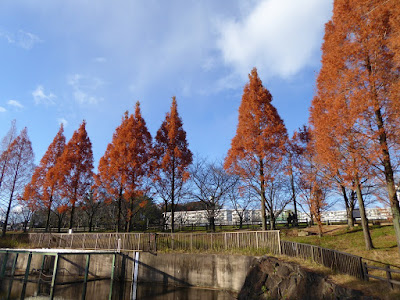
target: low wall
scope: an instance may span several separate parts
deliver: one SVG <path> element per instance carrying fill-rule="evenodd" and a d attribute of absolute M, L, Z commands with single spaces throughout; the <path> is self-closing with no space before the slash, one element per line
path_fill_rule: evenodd
<path fill-rule="evenodd" d="M 239 255 L 195 254 L 165 253 L 153 254 L 146 252 L 140 252 L 139 259 L 139 264 L 138 281 L 143 282 L 152 282 L 182 286 L 194 286 L 220 289 L 238 292 L 242 288 L 248 271 L 255 259 L 254 257 Z M 85 272 L 86 254 L 81 255 L 75 254 L 64 254 L 60 253 L 59 258 L 58 270 L 57 274 L 70 277 L 68 281 L 74 278 L 81 280 Z M 113 254 L 99 254 L 101 255 L 90 254 L 89 278 L 102 277 L 110 277 L 112 270 L 112 262 Z M 121 253 L 117 255 L 115 270 L 115 278 L 120 280 L 131 281 L 133 277 L 133 269 L 134 252 Z M 24 274 L 26 266 L 28 253 L 20 253 L 18 257 L 16 268 L 16 274 Z M 33 269 L 40 269 L 42 262 L 42 254 L 37 253 L 33 253 L 30 270 L 31 274 Z M 51 274 L 54 264 L 54 257 L 47 256 L 44 267 Z M 15 254 L 10 253 L 7 262 L 7 269 L 6 274 L 10 274 Z M 0 268 L 2 265 L 5 254 L 0 254 Z M 58 281 L 62 281 L 66 279 L 59 276 Z"/>
<path fill-rule="evenodd" d="M 140 253 L 138 281 L 157 282 L 167 284 L 207 287 L 235 291 L 240 291 L 244 283 L 247 273 L 255 259 L 254 257 L 238 255 L 189 254 L 159 254 L 155 255 L 148 253 Z"/>

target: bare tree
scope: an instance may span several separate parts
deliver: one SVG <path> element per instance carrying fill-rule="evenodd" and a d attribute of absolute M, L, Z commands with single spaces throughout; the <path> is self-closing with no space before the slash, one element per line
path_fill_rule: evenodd
<path fill-rule="evenodd" d="M 259 203 L 257 195 L 251 187 L 241 185 L 244 183 L 239 181 L 237 185 L 233 186 L 228 193 L 228 197 L 233 209 L 236 213 L 239 218 L 239 228 L 242 229 L 244 222 L 248 221 L 247 217 L 249 210 L 253 208 L 253 206 Z"/>
<path fill-rule="evenodd" d="M 215 219 L 228 198 L 228 194 L 232 187 L 236 185 L 239 179 L 238 175 L 231 175 L 226 173 L 221 162 L 217 163 L 210 163 L 202 159 L 198 159 L 192 166 L 190 173 L 191 173 L 191 177 L 192 189 L 191 193 L 192 197 L 204 203 L 211 230 L 215 232 Z"/>
<path fill-rule="evenodd" d="M 23 189 L 30 179 L 33 173 L 34 163 L 33 164 L 34 157 L 31 143 L 27 134 L 27 129 L 24 128 L 18 137 L 12 142 L 7 150 L 10 159 L 9 162 L 9 166 L 4 178 L 4 184 L 3 186 L 7 196 L 8 202 L 4 224 L 3 222 L 2 236 L 5 236 L 7 228 L 8 219 L 15 197 L 22 193 Z"/>

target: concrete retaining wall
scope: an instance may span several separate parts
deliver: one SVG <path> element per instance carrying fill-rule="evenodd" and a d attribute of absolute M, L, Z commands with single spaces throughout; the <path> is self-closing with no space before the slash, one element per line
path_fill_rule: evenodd
<path fill-rule="evenodd" d="M 254 257 L 234 255 L 192 254 L 180 254 L 176 253 L 170 254 L 163 253 L 153 254 L 145 252 L 141 252 L 139 258 L 139 269 L 138 280 L 142 282 L 155 282 L 173 285 L 205 287 L 221 289 L 238 292 L 243 286 L 247 273 L 255 259 Z M 83 278 L 86 260 L 86 255 L 64 254 L 60 254 L 58 270 L 58 275 L 65 275 L 69 277 Z M 93 278 L 94 276 L 105 277 L 110 277 L 112 268 L 112 254 L 106 254 L 102 255 L 90 255 L 89 277 Z M 132 270 L 133 264 L 134 252 L 117 254 L 115 274 L 116 278 L 131 282 L 133 274 Z M 16 273 L 21 274 L 25 272 L 28 254 L 19 254 Z M 31 265 L 31 269 L 40 269 L 42 261 L 42 255 L 33 253 Z M 44 268 L 51 272 L 54 264 L 54 257 L 48 256 Z M 7 275 L 10 272 L 14 255 L 10 254 L 7 265 Z M 0 255 L 0 265 L 1 267 L 4 255 Z"/>
<path fill-rule="evenodd" d="M 255 259 L 254 257 L 234 255 L 191 254 L 159 254 L 155 255 L 148 253 L 140 253 L 139 276 L 139 281 L 158 282 L 167 284 L 186 285 L 215 288 L 234 291 L 239 291 L 243 286 L 247 273 Z"/>

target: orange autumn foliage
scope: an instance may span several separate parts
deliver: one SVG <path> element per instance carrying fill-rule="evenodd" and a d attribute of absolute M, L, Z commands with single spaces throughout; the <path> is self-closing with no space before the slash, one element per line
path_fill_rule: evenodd
<path fill-rule="evenodd" d="M 159 192 L 165 203 L 165 210 L 169 202 L 171 206 L 171 219 L 172 232 L 174 229 L 174 211 L 178 195 L 178 191 L 182 185 L 189 177 L 188 167 L 193 161 L 192 153 L 188 147 L 188 143 L 186 139 L 186 133 L 183 127 L 183 123 L 178 113 L 176 98 L 173 96 L 170 112 L 166 114 L 165 119 L 157 132 L 153 149 L 153 159 L 154 180 L 160 187 Z"/>
<path fill-rule="evenodd" d="M 69 228 L 72 228 L 76 203 L 82 201 L 92 185 L 93 175 L 93 160 L 92 145 L 86 130 L 86 122 L 83 121 L 78 130 L 74 132 L 72 137 L 66 145 L 63 152 L 52 171 L 56 179 L 60 184 L 61 197 L 69 199 L 71 210 L 70 223 Z"/>
<path fill-rule="evenodd" d="M 122 200 L 130 203 L 127 213 L 127 222 L 131 220 L 134 201 L 145 193 L 148 189 L 144 184 L 144 180 L 150 171 L 150 158 L 152 146 L 152 139 L 145 122 L 141 115 L 140 105 L 137 101 L 134 115 L 130 114 L 126 112 L 119 127 L 115 131 L 112 141 L 107 147 L 105 154 L 100 160 L 98 170 L 98 174 L 96 177 L 96 184 L 98 188 L 104 188 L 107 194 L 113 198 L 108 201 L 116 201 L 118 206 L 117 221 L 117 230 L 120 230 L 120 225 L 122 205 Z"/>
<path fill-rule="evenodd" d="M 52 207 L 54 197 L 58 189 L 58 182 L 56 174 L 54 172 L 54 168 L 58 159 L 64 151 L 65 143 L 65 139 L 63 125 L 61 125 L 59 130 L 37 167 L 36 167 L 30 183 L 25 188 L 23 196 L 23 199 L 30 201 L 30 205 L 37 209 L 38 206 L 42 206 L 46 208 L 48 212 L 47 215 L 46 230 L 48 230 L 50 214 Z"/>
<path fill-rule="evenodd" d="M 287 141 L 287 132 L 283 121 L 280 117 L 276 109 L 272 104 L 272 97 L 269 91 L 263 86 L 255 67 L 249 75 L 249 82 L 245 85 L 241 103 L 239 110 L 239 120 L 235 137 L 232 139 L 231 146 L 224 163 L 224 168 L 230 173 L 239 175 L 245 180 L 247 185 L 251 186 L 260 196 L 261 204 L 262 229 L 266 230 L 265 199 L 265 189 L 266 181 L 273 179 L 267 171 L 269 166 L 281 161 L 285 152 L 285 145 Z"/>

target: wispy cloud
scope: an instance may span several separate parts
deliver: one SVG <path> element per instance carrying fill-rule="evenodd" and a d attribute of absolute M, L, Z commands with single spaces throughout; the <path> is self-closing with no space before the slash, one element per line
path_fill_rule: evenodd
<path fill-rule="evenodd" d="M 102 101 L 104 99 L 95 95 L 97 90 L 105 84 L 101 79 L 94 77 L 84 76 L 80 74 L 75 74 L 68 77 L 68 83 L 72 88 L 74 97 L 77 102 L 81 104 L 96 104 Z"/>
<path fill-rule="evenodd" d="M 7 110 L 3 107 L 0 106 L 0 113 L 6 112 Z"/>
<path fill-rule="evenodd" d="M 67 128 L 68 122 L 65 118 L 58 118 L 57 121 L 59 125 L 63 124 L 65 129 L 66 126 Z"/>
<path fill-rule="evenodd" d="M 35 44 L 42 42 L 42 40 L 36 35 L 30 32 L 20 30 L 16 33 L 12 33 L 5 30 L 0 30 L 0 37 L 6 39 L 9 44 L 14 44 L 19 47 L 24 49 L 29 50 L 33 48 Z"/>
<path fill-rule="evenodd" d="M 24 108 L 24 107 L 21 103 L 16 100 L 9 100 L 7 103 L 8 105 L 13 106 L 20 109 Z"/>
<path fill-rule="evenodd" d="M 225 64 L 232 67 L 236 72 L 246 76 L 254 66 L 264 70 L 266 77 L 278 76 L 282 78 L 287 78 L 294 75 L 305 67 L 319 60 L 315 58 L 315 54 L 319 52 L 321 38 L 323 34 L 323 25 L 331 15 L 332 1 L 310 0 L 262 0 L 249 11 L 242 18 L 222 20 L 219 24 L 219 38 L 217 44 L 222 54 Z"/>
<path fill-rule="evenodd" d="M 46 94 L 42 85 L 38 85 L 36 89 L 32 92 L 32 95 L 34 99 L 36 105 L 42 104 L 49 105 L 55 104 L 54 100 L 56 97 L 56 95 L 51 92 L 50 92 L 47 94 Z"/>
<path fill-rule="evenodd" d="M 93 61 L 99 63 L 105 63 L 107 61 L 105 57 L 95 57 L 94 59 L 93 57 Z"/>

